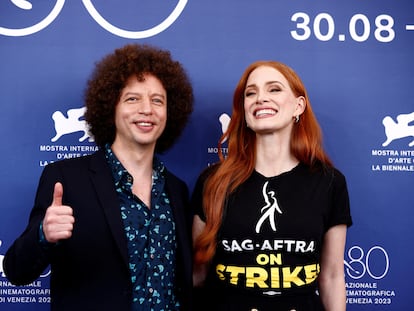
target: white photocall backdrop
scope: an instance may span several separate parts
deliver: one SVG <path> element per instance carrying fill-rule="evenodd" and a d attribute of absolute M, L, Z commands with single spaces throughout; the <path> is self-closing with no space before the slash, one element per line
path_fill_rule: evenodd
<path fill-rule="evenodd" d="M 245 67 L 257 59 L 272 59 L 284 62 L 296 70 L 307 86 L 312 104 L 323 129 L 326 148 L 336 165 L 347 177 L 354 225 L 349 230 L 344 260 L 348 310 L 411 310 L 414 252 L 412 248 L 414 205 L 412 197 L 414 177 L 414 2 L 410 0 L 350 0 L 346 1 L 310 0 L 282 0 L 140 1 L 126 0 L 122 1 L 62 0 L 45 1 L 1 0 L 0 5 L 0 95 L 1 103 L 0 126 L 3 139 L 1 151 L 0 262 L 9 246 L 26 225 L 40 174 L 44 166 L 53 161 L 87 154 L 97 149 L 85 130 L 83 100 L 84 87 L 95 62 L 115 48 L 131 42 L 152 44 L 169 50 L 186 68 L 193 83 L 195 95 L 195 110 L 189 124 L 177 145 L 162 157 L 169 169 L 183 178 L 191 189 L 199 172 L 210 163 L 217 161 L 217 141 L 230 116 L 233 89 Z M 0 310 L 49 310 L 49 270 L 29 286 L 16 287 L 9 283 L 0 267 Z"/>

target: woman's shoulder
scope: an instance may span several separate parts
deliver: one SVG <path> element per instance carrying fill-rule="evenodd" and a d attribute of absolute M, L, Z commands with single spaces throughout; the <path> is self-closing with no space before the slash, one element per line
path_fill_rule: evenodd
<path fill-rule="evenodd" d="M 330 183 L 345 183 L 346 178 L 345 177 L 341 170 L 334 166 L 321 163 L 317 163 L 313 165 L 312 166 L 301 163 L 299 166 L 301 171 L 312 176 L 318 176 L 326 180 Z"/>
<path fill-rule="evenodd" d="M 198 182 L 204 183 L 209 177 L 217 171 L 220 166 L 220 162 L 215 163 L 211 164 L 202 170 L 199 174 L 198 178 Z"/>

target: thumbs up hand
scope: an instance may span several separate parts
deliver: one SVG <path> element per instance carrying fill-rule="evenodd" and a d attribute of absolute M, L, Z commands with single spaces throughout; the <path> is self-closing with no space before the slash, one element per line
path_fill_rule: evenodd
<path fill-rule="evenodd" d="M 50 206 L 47 208 L 45 216 L 43 220 L 43 230 L 46 240 L 50 243 L 56 243 L 60 240 L 70 238 L 72 235 L 73 225 L 75 221 L 72 208 L 70 206 L 62 205 L 63 187 L 61 183 L 57 182 L 54 187 L 53 200 Z"/>

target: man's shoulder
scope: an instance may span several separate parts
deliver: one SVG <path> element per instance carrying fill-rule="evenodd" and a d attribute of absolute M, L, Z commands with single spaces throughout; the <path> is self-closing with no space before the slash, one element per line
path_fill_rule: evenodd
<path fill-rule="evenodd" d="M 91 162 L 92 163 L 100 162 L 105 161 L 104 153 L 99 150 L 92 153 L 84 155 L 66 159 L 60 160 L 49 164 L 45 167 L 54 168 L 71 168 L 89 166 Z"/>

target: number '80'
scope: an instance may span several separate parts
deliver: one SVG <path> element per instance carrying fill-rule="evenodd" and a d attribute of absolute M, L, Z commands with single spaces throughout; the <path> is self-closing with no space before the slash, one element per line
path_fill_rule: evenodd
<path fill-rule="evenodd" d="M 367 274 L 374 279 L 382 279 L 387 273 L 389 269 L 389 264 L 390 264 L 388 255 L 385 249 L 379 246 L 374 246 L 370 248 L 366 254 L 363 249 L 359 246 L 353 246 L 348 250 L 347 255 L 349 259 L 347 262 L 345 259 L 345 268 L 346 274 L 350 277 L 354 279 L 359 279 L 363 277 Z"/>

